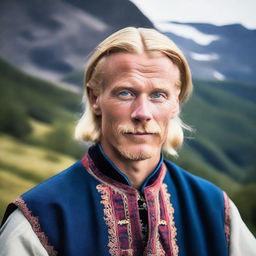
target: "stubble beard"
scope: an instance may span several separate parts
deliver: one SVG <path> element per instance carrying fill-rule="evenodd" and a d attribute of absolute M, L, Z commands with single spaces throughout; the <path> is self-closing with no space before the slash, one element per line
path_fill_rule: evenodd
<path fill-rule="evenodd" d="M 135 152 L 132 150 L 126 149 L 122 147 L 118 147 L 118 152 L 120 155 L 122 157 L 127 160 L 138 161 L 146 160 L 152 158 L 153 156 L 153 152 L 148 152 L 144 150 L 139 150 Z"/>
<path fill-rule="evenodd" d="M 118 146 L 118 151 L 120 155 L 121 156 L 127 160 L 137 161 L 146 160 L 152 158 L 156 152 L 155 151 L 152 147 L 151 145 L 149 149 L 144 149 L 139 147 L 141 147 L 139 144 L 129 149 L 129 148 L 130 147 L 123 144 Z M 148 124 L 137 127 L 133 125 L 119 125 L 117 129 L 117 133 L 121 135 L 121 136 L 127 133 L 145 132 L 155 134 L 152 136 L 156 136 L 160 137 L 161 132 L 161 128 L 155 123 L 148 123 Z M 136 149 L 133 148 L 136 147 Z"/>

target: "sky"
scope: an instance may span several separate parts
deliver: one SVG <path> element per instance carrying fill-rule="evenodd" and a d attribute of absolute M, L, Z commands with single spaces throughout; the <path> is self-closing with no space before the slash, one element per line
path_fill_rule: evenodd
<path fill-rule="evenodd" d="M 239 23 L 249 29 L 256 29 L 256 17 L 255 13 L 256 9 L 256 0 L 130 0 L 137 5 L 140 9 L 154 24 L 163 23 L 167 21 L 190 22 L 196 22 L 209 23 L 217 25 L 224 25 L 228 24 Z"/>

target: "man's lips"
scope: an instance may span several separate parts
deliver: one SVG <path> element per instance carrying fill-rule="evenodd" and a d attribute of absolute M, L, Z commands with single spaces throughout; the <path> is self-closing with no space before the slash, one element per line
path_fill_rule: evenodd
<path fill-rule="evenodd" d="M 156 134 L 152 133 L 145 133 L 138 132 L 134 133 L 125 133 L 125 135 L 131 138 L 136 139 L 144 139 L 142 140 L 148 139 L 154 135 Z"/>
<path fill-rule="evenodd" d="M 141 136 L 146 135 L 152 135 L 155 133 L 145 133 L 147 132 L 140 133 L 142 132 L 130 133 L 129 132 L 124 134 L 132 135 L 136 135 L 140 136 L 141 134 Z"/>

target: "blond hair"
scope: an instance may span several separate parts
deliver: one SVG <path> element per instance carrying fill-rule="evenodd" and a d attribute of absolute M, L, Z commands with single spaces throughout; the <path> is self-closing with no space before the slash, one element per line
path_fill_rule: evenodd
<path fill-rule="evenodd" d="M 104 74 L 102 78 L 102 65 L 106 60 L 108 55 L 117 52 L 122 52 L 134 54 L 150 54 L 161 53 L 169 57 L 178 68 L 180 72 L 180 82 L 179 80 L 180 92 L 179 99 L 181 103 L 188 99 L 192 92 L 192 83 L 190 70 L 187 62 L 183 54 L 176 44 L 167 37 L 153 29 L 128 27 L 118 31 L 111 35 L 98 45 L 88 62 L 85 70 L 84 83 L 84 93 L 83 102 L 85 105 L 85 110 L 76 127 L 75 134 L 76 139 L 84 141 L 98 142 L 100 140 L 101 132 L 100 121 L 98 117 L 96 117 L 92 110 L 88 99 L 87 90 L 88 87 L 92 88 L 100 93 L 100 89 L 103 87 Z M 169 129 L 166 140 L 163 146 L 163 151 L 171 155 L 177 155 L 176 149 L 182 145 L 184 138 L 183 129 L 189 130 L 189 127 L 182 122 L 179 116 L 177 116 L 170 120 Z"/>

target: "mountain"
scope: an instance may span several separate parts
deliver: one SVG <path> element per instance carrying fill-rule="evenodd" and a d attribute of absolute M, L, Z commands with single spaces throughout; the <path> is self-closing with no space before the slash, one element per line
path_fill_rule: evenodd
<path fill-rule="evenodd" d="M 255 103 L 251 99 L 240 95 L 240 91 L 233 90 L 233 94 L 223 89 L 219 82 L 211 82 L 194 80 L 194 94 L 190 101 L 184 105 L 182 112 L 184 117 L 185 122 L 195 127 L 195 133 L 191 135 L 193 139 L 187 141 L 185 149 L 185 153 L 182 149 L 181 156 L 182 159 L 182 154 L 187 154 L 188 160 L 183 162 L 189 162 L 189 156 L 193 151 L 197 153 L 197 158 L 201 158 L 219 173 L 225 173 L 237 181 L 246 183 L 252 181 L 256 181 L 255 176 L 256 164 L 255 158 L 256 146 L 255 142 L 256 140 L 255 129 L 256 125 L 255 112 Z M 225 82 L 226 87 L 234 88 L 238 87 L 242 88 L 246 96 L 253 88 L 255 94 L 255 87 L 251 86 L 246 87 L 242 84 L 234 84 L 231 82 Z"/>
<path fill-rule="evenodd" d="M 222 26 L 216 26 L 211 24 L 199 23 L 188 23 L 171 22 L 167 23 L 163 23 L 155 24 L 157 28 L 173 40 L 184 52 L 192 69 L 192 73 L 195 78 L 201 79 L 225 81 L 237 81 L 255 84 L 256 76 L 256 56 L 255 52 L 256 38 L 256 30 L 249 30 L 239 24 L 226 25 Z"/>
<path fill-rule="evenodd" d="M 50 83 L 31 76 L 18 70 L 4 60 L 0 59 L 0 89 L 1 87 L 0 102 L 4 107 L 0 108 L 0 134 L 8 134 L 16 138 L 18 144 L 21 141 L 31 144 L 36 145 L 62 153 L 79 159 L 85 150 L 84 145 L 82 148 L 73 141 L 72 133 L 76 122 L 80 113 L 80 103 L 81 99 L 77 94 L 65 89 L 61 88 Z M 34 123 L 39 124 L 44 127 L 50 127 L 46 129 L 47 134 L 41 134 L 34 137 L 34 131 L 38 124 L 34 128 Z M 0 165 L 2 160 L 1 158 Z"/>
<path fill-rule="evenodd" d="M 256 56 L 255 52 L 256 38 L 256 30 L 250 30 L 245 28 L 241 25 L 237 24 L 221 26 L 216 26 L 211 24 L 193 23 L 180 23 L 170 22 L 168 23 L 163 23 L 155 24 L 156 27 L 174 41 L 183 51 L 191 67 L 193 77 L 197 79 L 218 81 L 222 82 L 227 81 L 237 82 L 251 84 L 255 85 L 256 77 Z M 70 75 L 65 77 L 64 80 L 71 83 L 81 83 L 83 77 L 81 72 L 75 72 Z"/>
<path fill-rule="evenodd" d="M 142 13 L 131 1 L 127 0 L 88 0 L 84 1 L 78 0 L 64 0 L 64 1 L 85 11 L 97 17 L 115 30 L 125 27 L 129 26 L 142 27 L 148 27 L 152 28 L 153 26 L 152 22 L 145 16 Z"/>
<path fill-rule="evenodd" d="M 122 27 L 129 26 L 138 26 L 153 27 L 152 23 L 144 16 L 134 4 L 127 0 L 88 0 L 84 1 L 72 0 L 25 0 L 21 1 L 17 0 L 2 0 L 0 3 L 0 27 L 1 31 L 0 44 L 0 56 L 8 61 L 15 66 L 32 75 L 52 81 L 59 82 L 65 77 L 78 70 L 82 70 L 86 62 L 87 55 L 93 50 L 95 46 L 107 36 Z"/>
<path fill-rule="evenodd" d="M 238 24 L 217 26 L 211 24 L 170 22 L 153 24 L 130 0 L 58 0 L 54 1 L 48 0 L 11 0 L 1 0 L 0 5 L 0 27 L 1 31 L 0 44 L 0 56 L 24 71 L 35 76 L 52 81 L 77 85 L 81 86 L 82 80 L 82 70 L 86 63 L 87 58 L 96 45 L 108 35 L 125 26 L 156 27 L 176 42 L 184 52 L 190 64 L 194 78 L 207 80 L 232 81 L 254 83 L 256 76 L 256 58 L 255 54 L 256 36 L 256 30 L 250 30 Z"/>

